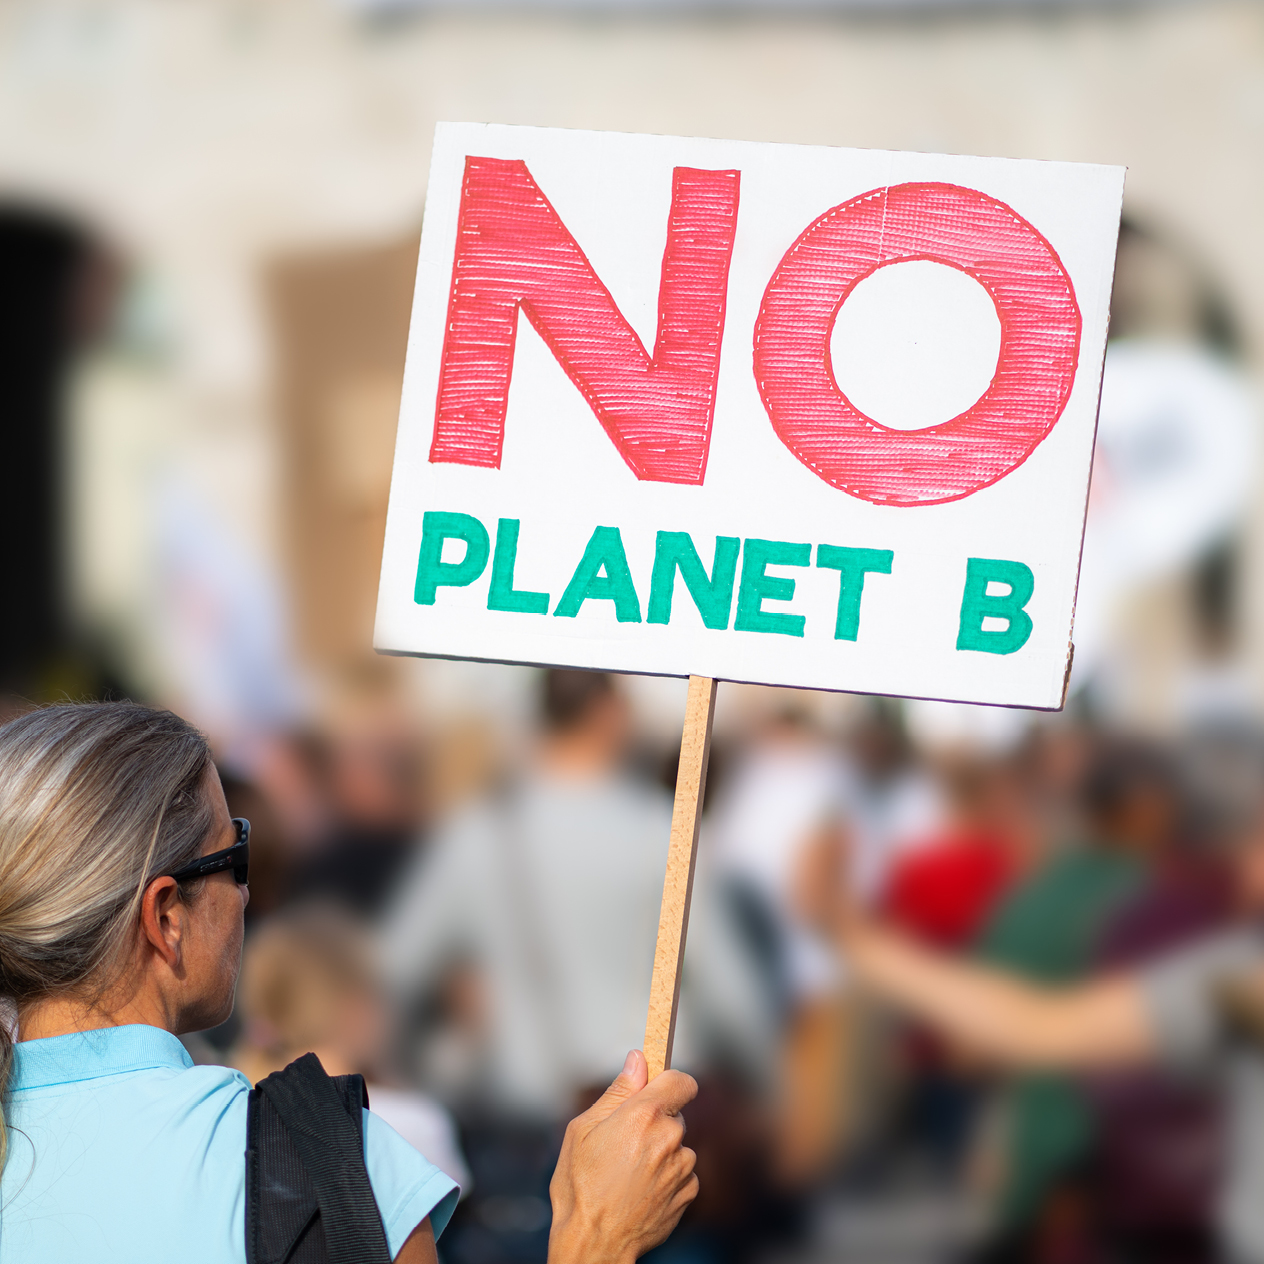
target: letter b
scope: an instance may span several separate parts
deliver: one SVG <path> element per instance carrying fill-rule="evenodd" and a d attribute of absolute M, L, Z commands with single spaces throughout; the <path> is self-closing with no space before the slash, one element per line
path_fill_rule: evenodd
<path fill-rule="evenodd" d="M 1034 575 L 1030 568 L 1020 562 L 996 559 L 969 558 L 956 648 L 1005 655 L 1013 653 L 1025 646 L 1034 624 L 1025 609 L 1034 592 Z M 1007 623 L 1007 628 L 994 630 L 983 627 L 985 619 L 1004 619 Z M 988 587 L 993 582 L 1008 585 L 1009 592 L 1001 594 L 988 594 Z"/>

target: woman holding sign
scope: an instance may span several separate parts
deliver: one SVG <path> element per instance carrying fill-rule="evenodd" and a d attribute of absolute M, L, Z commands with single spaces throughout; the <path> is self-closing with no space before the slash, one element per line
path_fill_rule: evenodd
<path fill-rule="evenodd" d="M 242 1075 L 221 1067 L 194 1067 L 176 1036 L 222 1023 L 231 1010 L 241 951 L 249 853 L 249 823 L 231 819 L 206 740 L 177 716 L 130 703 L 101 703 L 36 710 L 0 728 L 0 992 L 16 1009 L 16 1034 L 0 1024 L 0 1078 L 5 1100 L 0 1132 L 0 1257 L 5 1261 L 181 1261 L 434 1262 L 434 1241 L 455 1206 L 457 1187 L 366 1108 L 359 1077 L 328 1078 L 311 1054 L 252 1090 Z M 666 1237 L 698 1189 L 678 1112 L 697 1092 L 690 1077 L 668 1071 L 648 1087 L 645 1057 L 636 1051 L 602 1098 L 569 1126 L 552 1185 L 554 1215 L 549 1264 L 632 1261 Z"/>

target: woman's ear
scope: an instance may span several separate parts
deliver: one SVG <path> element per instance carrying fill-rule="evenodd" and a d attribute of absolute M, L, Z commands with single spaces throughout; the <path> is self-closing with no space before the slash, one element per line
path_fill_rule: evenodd
<path fill-rule="evenodd" d="M 154 879 L 147 887 L 142 898 L 141 915 L 141 931 L 146 941 L 173 971 L 179 971 L 182 961 L 182 941 L 187 913 L 187 906 L 181 898 L 178 885 L 169 875 Z"/>

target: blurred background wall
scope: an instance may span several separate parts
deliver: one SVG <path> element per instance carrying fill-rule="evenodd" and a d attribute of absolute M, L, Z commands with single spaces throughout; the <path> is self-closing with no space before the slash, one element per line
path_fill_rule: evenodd
<path fill-rule="evenodd" d="M 1126 245 L 1115 333 L 1213 348 L 1254 377 L 1264 359 L 1264 239 L 1254 226 L 1264 192 L 1264 10 L 1257 4 L 776 5 L 340 6 L 320 0 L 44 0 L 0 5 L 0 192 L 69 219 L 113 262 L 117 302 L 93 356 L 82 364 L 65 418 L 68 609 L 119 678 L 183 700 L 210 724 L 266 721 L 297 707 L 303 683 L 265 665 L 299 647 L 301 667 L 327 670 L 363 653 L 368 637 L 413 267 L 434 122 L 461 119 L 1122 163 L 1129 167 L 1126 212 L 1138 231 Z M 1198 565 L 1221 547 L 1222 599 L 1242 688 L 1264 697 L 1264 525 L 1241 489 L 1200 538 L 1112 586 L 1111 635 L 1133 672 L 1109 703 L 1150 723 L 1170 724 L 1181 709 L 1184 665 L 1200 656 Z M 242 626 L 265 592 L 268 626 Z"/>

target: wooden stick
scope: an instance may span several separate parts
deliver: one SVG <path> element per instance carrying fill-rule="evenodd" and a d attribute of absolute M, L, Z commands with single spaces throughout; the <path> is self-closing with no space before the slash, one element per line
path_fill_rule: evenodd
<path fill-rule="evenodd" d="M 650 1079 L 670 1068 L 695 867 L 698 835 L 709 754 L 717 684 L 711 677 L 691 676 L 689 682 L 669 847 L 644 1045 Z"/>

